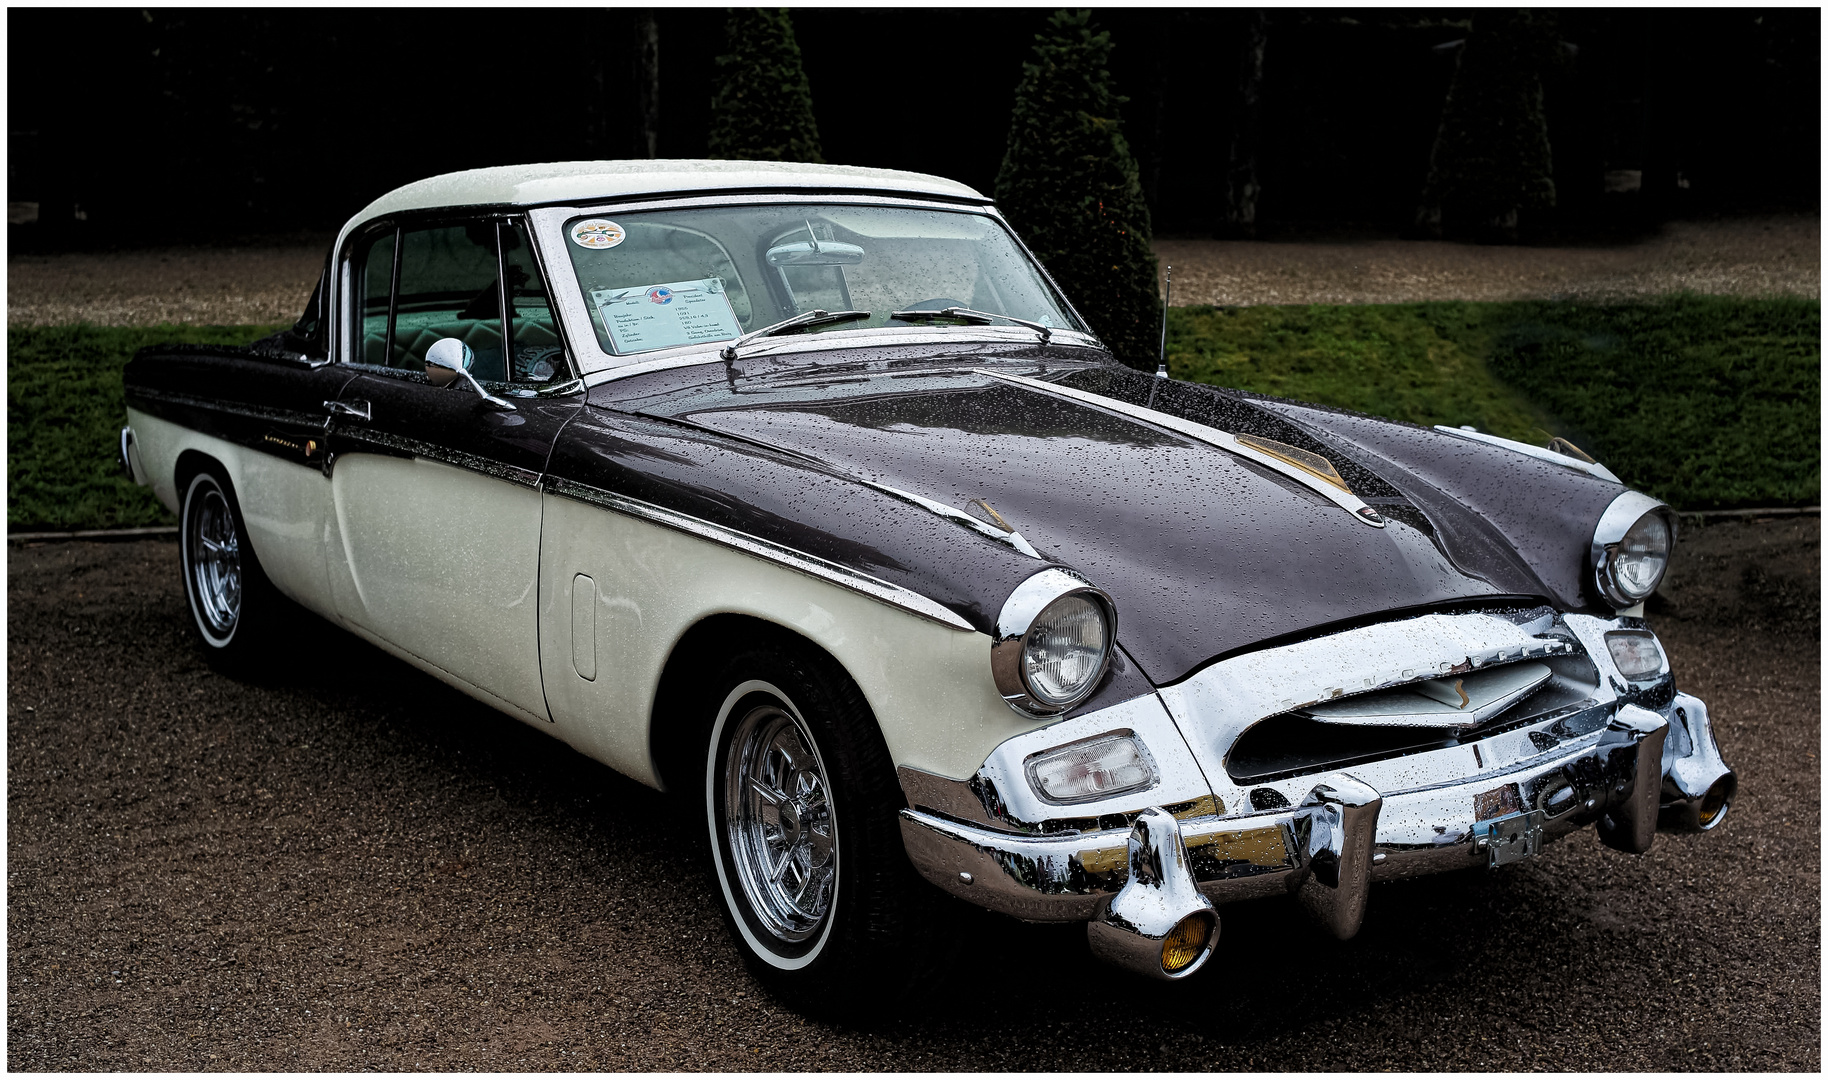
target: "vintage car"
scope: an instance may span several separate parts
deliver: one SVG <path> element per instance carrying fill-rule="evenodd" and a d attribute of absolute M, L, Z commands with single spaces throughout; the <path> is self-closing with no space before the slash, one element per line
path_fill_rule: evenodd
<path fill-rule="evenodd" d="M 180 516 L 183 581 L 203 651 L 227 663 L 291 656 L 303 608 L 702 814 L 729 928 L 755 972 L 782 993 L 827 995 L 904 979 L 948 925 L 946 894 L 1025 920 L 1085 923 L 1093 953 L 1135 973 L 1180 980 L 1200 970 L 1218 939 L 1217 903 L 1288 893 L 1342 940 L 1360 928 L 1370 882 L 1518 861 L 1587 824 L 1612 848 L 1643 853 L 1659 828 L 1718 828 L 1736 792 L 1700 700 L 1680 692 L 1643 606 L 1664 575 L 1675 515 L 1582 454 L 1167 379 L 1118 364 L 983 194 L 945 179 L 887 170 L 730 161 L 609 161 L 492 168 L 434 177 L 385 194 L 344 226 L 298 325 L 249 346 L 146 349 L 126 368 L 125 468 Z"/>

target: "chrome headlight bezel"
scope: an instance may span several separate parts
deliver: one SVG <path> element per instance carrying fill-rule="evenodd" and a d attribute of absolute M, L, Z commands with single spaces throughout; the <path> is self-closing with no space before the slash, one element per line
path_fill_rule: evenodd
<path fill-rule="evenodd" d="M 1019 584 L 1005 603 L 999 615 L 991 651 L 991 670 L 998 692 L 1011 707 L 1023 714 L 1038 718 L 1059 716 L 1082 702 L 1095 691 L 1109 667 L 1117 631 L 1117 613 L 1111 597 L 1078 574 L 1056 567 L 1041 571 Z M 1029 634 L 1049 606 L 1068 597 L 1082 597 L 1093 602 L 1101 612 L 1105 622 L 1104 649 L 1094 672 L 1068 701 L 1050 702 L 1027 683 L 1024 660 Z"/>
<path fill-rule="evenodd" d="M 1626 610 L 1642 604 L 1660 585 L 1666 574 L 1676 539 L 1676 515 L 1667 505 L 1647 495 L 1632 490 L 1620 494 L 1606 509 L 1595 528 L 1590 547 L 1589 562 L 1595 587 L 1602 598 L 1615 609 Z M 1627 587 L 1615 571 L 1621 542 L 1647 515 L 1656 515 L 1663 521 L 1668 537 L 1664 555 L 1663 567 L 1650 587 L 1639 594 Z"/>

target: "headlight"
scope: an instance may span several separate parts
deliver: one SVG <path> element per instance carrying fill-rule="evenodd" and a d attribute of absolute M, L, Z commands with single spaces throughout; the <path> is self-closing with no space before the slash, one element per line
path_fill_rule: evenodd
<path fill-rule="evenodd" d="M 1667 568 L 1674 536 L 1673 517 L 1667 506 L 1639 492 L 1624 492 L 1607 508 L 1594 532 L 1591 549 L 1596 585 L 1601 595 L 1616 608 L 1628 608 L 1643 602 L 1659 585 Z"/>
<path fill-rule="evenodd" d="M 1127 733 L 1099 737 L 1034 755 L 1025 766 L 1031 786 L 1040 797 L 1049 802 L 1063 804 L 1091 801 L 1150 787 L 1157 781 L 1154 769 L 1133 737 Z"/>
<path fill-rule="evenodd" d="M 1106 669 L 1115 636 L 1115 613 L 1109 597 L 1077 575 L 1057 568 L 1036 574 L 1015 588 L 998 618 L 996 641 L 992 645 L 992 672 L 1000 694 L 1017 710 L 1036 716 L 1056 715 L 1081 702 L 1093 691 Z"/>

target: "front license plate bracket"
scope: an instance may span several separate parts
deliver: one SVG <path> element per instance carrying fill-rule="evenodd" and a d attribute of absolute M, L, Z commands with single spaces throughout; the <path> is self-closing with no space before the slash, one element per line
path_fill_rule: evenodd
<path fill-rule="evenodd" d="M 1512 814 L 1477 823 L 1472 831 L 1475 851 L 1483 850 L 1490 868 L 1520 861 L 1535 855 L 1541 848 L 1545 815 L 1540 809 Z"/>

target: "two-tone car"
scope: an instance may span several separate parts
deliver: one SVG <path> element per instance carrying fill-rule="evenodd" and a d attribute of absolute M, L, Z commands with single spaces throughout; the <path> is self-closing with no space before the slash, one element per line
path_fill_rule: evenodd
<path fill-rule="evenodd" d="M 1615 849 L 1644 852 L 1659 828 L 1717 828 L 1736 791 L 1702 702 L 1682 692 L 1643 611 L 1671 556 L 1675 515 L 1564 442 L 1553 449 L 1179 381 L 1119 364 L 984 195 L 948 179 L 877 169 L 733 161 L 607 161 L 492 168 L 435 177 L 389 192 L 348 221 L 298 325 L 247 347 L 154 347 L 127 366 L 123 465 L 179 516 L 184 586 L 202 650 L 226 664 L 299 656 L 299 606 L 642 783 L 680 794 L 680 812 L 702 816 L 725 916 L 753 971 L 782 993 L 829 995 L 907 978 L 948 928 L 946 894 L 1024 920 L 1085 923 L 1093 953 L 1135 973 L 1183 980 L 1211 956 L 1224 902 L 1288 893 L 1332 936 L 1357 932 L 1374 881 L 1512 863 L 1587 825 Z"/>

